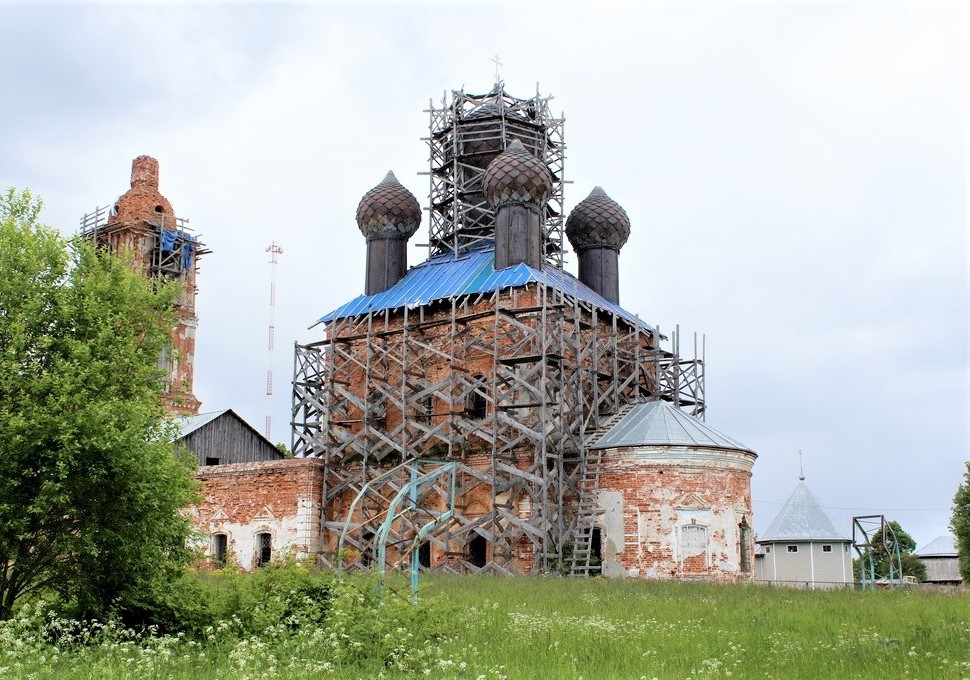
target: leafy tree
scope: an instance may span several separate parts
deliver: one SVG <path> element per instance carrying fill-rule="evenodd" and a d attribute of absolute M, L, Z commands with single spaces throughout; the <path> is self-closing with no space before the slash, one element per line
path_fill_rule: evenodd
<path fill-rule="evenodd" d="M 970 460 L 966 464 L 963 481 L 958 488 L 954 497 L 950 527 L 957 539 L 959 557 L 960 573 L 964 582 L 970 582 Z"/>
<path fill-rule="evenodd" d="M 890 562 L 894 555 L 894 545 L 898 546 L 900 554 L 900 560 L 903 576 L 914 576 L 919 581 L 926 581 L 926 568 L 924 563 L 913 553 L 916 547 L 916 541 L 895 521 L 891 520 L 886 523 L 888 528 L 886 533 L 888 541 L 884 542 L 881 533 L 871 537 L 872 555 L 876 577 L 887 577 L 890 571 Z M 868 569 L 868 552 L 860 559 L 864 568 Z M 860 560 L 855 560 L 854 566 L 858 572 Z M 892 542 L 895 535 L 895 544 Z"/>
<path fill-rule="evenodd" d="M 54 592 L 84 615 L 100 615 L 110 608 L 135 619 L 162 602 L 190 556 L 186 543 L 190 521 L 180 511 L 195 494 L 190 467 L 174 455 L 172 429 L 163 419 L 158 358 L 174 322 L 172 307 L 178 288 L 140 275 L 129 253 L 109 255 L 78 239 L 68 242 L 54 230 L 38 223 L 41 202 L 12 189 L 0 197 L 0 618 L 8 618 L 19 598 L 40 591 Z"/>

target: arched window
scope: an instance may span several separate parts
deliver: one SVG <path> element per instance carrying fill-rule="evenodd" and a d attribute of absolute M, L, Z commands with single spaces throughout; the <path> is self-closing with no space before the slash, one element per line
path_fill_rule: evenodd
<path fill-rule="evenodd" d="M 373 541 L 375 537 L 375 533 L 368 531 L 362 532 L 361 539 L 365 545 L 359 559 L 363 567 L 369 568 L 373 564 L 374 558 L 374 550 Z"/>
<path fill-rule="evenodd" d="M 485 566 L 487 559 L 487 541 L 482 535 L 477 535 L 468 542 L 468 561 L 474 566 L 480 568 Z"/>
<path fill-rule="evenodd" d="M 470 419 L 477 420 L 482 420 L 486 418 L 487 414 L 487 388 L 485 382 L 485 377 L 481 375 L 475 375 L 473 378 L 476 383 L 476 386 L 470 396 L 467 408 L 467 414 Z"/>
<path fill-rule="evenodd" d="M 256 566 L 261 567 L 269 564 L 272 558 L 272 538 L 270 533 L 266 532 L 256 534 Z"/>
<path fill-rule="evenodd" d="M 431 568 L 431 546 L 430 541 L 425 541 L 419 546 L 418 555 L 419 564 L 422 568 L 429 569 Z"/>

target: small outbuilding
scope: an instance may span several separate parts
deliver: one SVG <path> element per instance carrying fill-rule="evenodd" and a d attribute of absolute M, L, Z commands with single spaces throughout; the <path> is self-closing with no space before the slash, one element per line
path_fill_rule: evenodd
<path fill-rule="evenodd" d="M 852 567 L 852 539 L 838 525 L 800 476 L 798 485 L 763 535 L 757 539 L 756 561 L 756 580 L 783 585 L 811 588 L 838 588 L 854 582 Z"/>
<path fill-rule="evenodd" d="M 959 585 L 962 581 L 959 569 L 959 557 L 956 539 L 951 535 L 944 535 L 935 539 L 914 554 L 926 565 L 926 583 L 937 585 Z"/>

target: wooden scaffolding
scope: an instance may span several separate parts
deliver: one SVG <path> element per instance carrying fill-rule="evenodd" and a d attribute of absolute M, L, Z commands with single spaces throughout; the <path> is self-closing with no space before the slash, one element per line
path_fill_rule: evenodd
<path fill-rule="evenodd" d="M 327 319 L 324 340 L 295 347 L 293 394 L 293 451 L 296 456 L 321 457 L 325 462 L 323 563 L 353 569 L 369 568 L 376 556 L 375 541 L 390 503 L 412 479 L 413 468 L 402 464 L 419 458 L 455 462 L 454 498 L 444 484 L 424 484 L 413 506 L 438 512 L 454 500 L 454 515 L 427 538 L 438 559 L 422 565 L 437 571 L 510 573 L 560 571 L 584 573 L 591 570 L 600 454 L 584 448 L 593 434 L 618 416 L 624 406 L 651 399 L 668 399 L 701 418 L 704 412 L 703 359 L 682 359 L 676 332 L 665 350 L 657 330 L 614 307 L 602 306 L 542 278 L 524 285 L 437 299 Z M 472 95 L 458 90 L 438 107 L 430 106 L 430 244 L 432 256 L 449 254 L 457 258 L 474 249 L 488 248 L 494 239 L 494 214 L 482 195 L 482 177 L 489 162 L 516 138 L 546 163 L 554 182 L 544 221 L 545 269 L 563 271 L 564 120 L 550 115 L 549 97 L 514 98 L 499 81 L 488 95 Z M 404 514 L 387 535 L 388 564 L 409 560 L 425 518 Z M 337 535 L 343 535 L 344 554 L 337 553 Z"/>

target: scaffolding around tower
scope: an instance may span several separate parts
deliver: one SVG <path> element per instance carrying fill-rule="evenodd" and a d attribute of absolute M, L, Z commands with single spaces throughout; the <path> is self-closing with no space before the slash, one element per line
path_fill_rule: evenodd
<path fill-rule="evenodd" d="M 450 251 L 457 254 L 494 237 L 494 212 L 483 195 L 482 181 L 488 164 L 517 139 L 548 167 L 553 179 L 553 191 L 546 207 L 543 242 L 546 263 L 556 268 L 563 268 L 563 198 L 565 153 L 564 119 L 553 115 L 550 108 L 551 97 L 535 96 L 523 100 L 507 93 L 502 82 L 498 81 L 490 92 L 480 95 L 466 93 L 462 90 L 452 91 L 450 99 L 443 97 L 439 106 L 429 103 L 430 135 L 425 140 L 429 145 L 430 179 L 430 217 L 429 240 L 433 255 Z"/>

